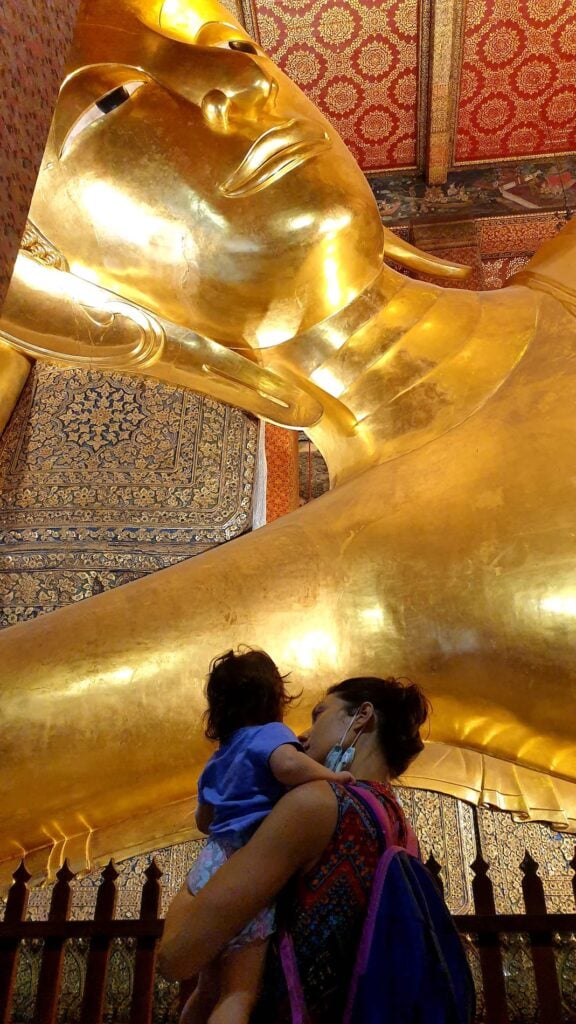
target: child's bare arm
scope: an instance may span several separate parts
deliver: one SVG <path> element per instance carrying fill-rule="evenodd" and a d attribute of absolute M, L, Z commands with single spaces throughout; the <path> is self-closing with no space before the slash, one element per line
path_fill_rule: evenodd
<path fill-rule="evenodd" d="M 202 833 L 207 834 L 209 833 L 209 829 L 213 819 L 214 811 L 212 805 L 205 803 L 199 803 L 195 813 L 195 818 L 197 827 Z"/>
<path fill-rule="evenodd" d="M 349 772 L 333 772 L 318 763 L 290 743 L 280 745 L 274 750 L 269 761 L 270 768 L 277 781 L 286 786 L 291 787 L 314 781 L 337 781 L 343 783 L 355 782 L 353 775 Z"/>

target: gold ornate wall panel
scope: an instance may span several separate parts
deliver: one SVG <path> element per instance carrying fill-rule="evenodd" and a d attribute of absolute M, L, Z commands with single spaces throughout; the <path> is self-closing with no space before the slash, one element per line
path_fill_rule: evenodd
<path fill-rule="evenodd" d="M 453 798 L 431 792 L 403 788 L 398 790 L 405 812 L 417 832 L 425 858 L 432 854 L 443 867 L 442 875 L 448 905 L 453 913 L 468 913 L 472 905 L 471 874 L 469 866 L 474 859 L 476 852 L 472 807 Z"/>
<path fill-rule="evenodd" d="M 527 850 L 538 863 L 549 912 L 561 913 L 573 912 L 574 900 L 572 889 L 573 871 L 569 864 L 574 855 L 574 837 L 555 832 L 546 826 L 535 823 L 515 822 L 508 813 L 481 808 L 476 812 L 462 801 L 430 792 L 401 789 L 400 794 L 405 809 L 419 836 L 425 856 L 432 854 L 441 865 L 447 900 L 452 913 L 473 912 L 471 865 L 476 855 L 474 813 L 478 814 L 478 827 L 483 858 L 490 864 L 490 876 L 494 884 L 497 913 L 523 913 L 520 864 Z"/>
<path fill-rule="evenodd" d="M 479 829 L 484 859 L 491 865 L 490 876 L 493 880 L 496 909 L 497 913 L 522 913 L 523 909 L 521 888 L 522 874 L 519 867 L 527 850 L 539 865 L 539 874 L 543 882 L 548 912 L 553 913 L 574 913 L 574 898 L 572 890 L 573 871 L 569 866 L 574 854 L 574 836 L 563 835 L 541 824 L 513 821 L 509 814 L 484 808 L 478 810 Z"/>
<path fill-rule="evenodd" d="M 86 371 L 66 371 L 37 364 L 0 444 L 0 624 L 4 626 L 114 587 L 171 564 L 237 536 L 250 528 L 258 428 L 256 422 L 235 408 L 154 382 Z"/>

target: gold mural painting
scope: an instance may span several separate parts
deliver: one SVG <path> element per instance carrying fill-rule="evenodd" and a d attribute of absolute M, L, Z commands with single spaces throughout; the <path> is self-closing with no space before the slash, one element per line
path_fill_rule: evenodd
<path fill-rule="evenodd" d="M 305 692 L 294 723 L 297 727 L 328 682 L 361 672 L 411 674 L 425 686 L 434 704 L 431 741 L 405 781 L 571 828 L 576 828 L 576 708 L 570 698 L 574 659 L 574 478 L 571 470 L 575 423 L 570 408 L 576 372 L 573 270 L 576 233 L 570 224 L 504 290 L 479 293 L 406 279 L 382 262 L 385 254 L 448 279 L 462 269 L 424 255 L 383 230 L 369 186 L 333 129 L 226 11 L 212 0 L 100 0 L 86 4 L 30 214 L 35 227 L 66 260 L 66 271 L 21 255 L 4 315 L 4 357 L 20 366 L 31 354 L 59 364 L 158 378 L 228 400 L 275 422 L 305 427 L 327 460 L 334 489 L 323 498 L 249 536 L 110 592 L 4 631 L 0 639 L 8 743 L 1 770 L 13 794 L 2 804 L 0 832 L 5 867 L 27 850 L 38 874 L 68 855 L 76 867 L 119 853 L 149 849 L 189 832 L 190 794 L 206 751 L 200 721 L 203 676 L 213 653 L 243 641 L 264 646 Z M 21 750 L 35 751 L 24 766 Z"/>

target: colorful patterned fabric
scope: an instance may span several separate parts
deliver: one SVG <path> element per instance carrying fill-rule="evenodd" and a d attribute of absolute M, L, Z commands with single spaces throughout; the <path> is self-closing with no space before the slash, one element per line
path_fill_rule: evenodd
<path fill-rule="evenodd" d="M 331 784 L 338 803 L 338 820 L 332 839 L 316 866 L 306 874 L 296 877 L 281 896 L 277 905 L 278 923 L 289 931 L 293 940 L 300 977 L 309 1014 L 309 1024 L 334 1024 L 342 1019 L 375 871 L 383 849 L 383 840 L 369 811 L 355 795 L 340 784 Z M 273 942 L 269 954 L 263 994 L 253 1020 L 255 1024 L 290 1024 L 291 1019 L 289 1003 L 277 950 Z M 392 821 L 396 845 L 407 847 L 408 828 L 404 815 L 389 786 L 381 783 L 364 783 L 386 807 Z"/>

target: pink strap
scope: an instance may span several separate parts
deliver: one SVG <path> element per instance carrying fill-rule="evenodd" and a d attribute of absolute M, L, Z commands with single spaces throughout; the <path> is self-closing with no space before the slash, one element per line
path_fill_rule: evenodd
<path fill-rule="evenodd" d="M 279 949 L 283 971 L 287 986 L 291 1011 L 292 1024 L 306 1024 L 307 1018 L 306 1006 L 298 969 L 292 937 L 288 932 L 284 931 L 280 934 Z"/>
<path fill-rule="evenodd" d="M 351 1024 L 352 1014 L 360 979 L 366 969 L 376 923 L 379 905 L 385 880 L 390 863 L 396 854 L 405 852 L 403 848 L 396 846 L 389 846 L 380 860 L 374 880 L 367 912 L 358 949 L 345 1009 L 342 1024 Z"/>
<path fill-rule="evenodd" d="M 373 814 L 383 831 L 386 841 L 386 847 L 389 848 L 394 846 L 396 842 L 396 838 L 393 833 L 390 815 L 385 807 L 372 791 L 367 788 L 350 785 L 348 789 L 352 791 L 356 796 L 370 808 Z M 420 857 L 419 846 L 418 841 L 414 832 L 410 825 L 406 822 L 406 831 L 407 835 L 406 850 L 409 854 L 418 858 Z"/>
<path fill-rule="evenodd" d="M 382 803 L 369 789 L 352 785 L 345 787 L 356 795 L 370 810 L 383 832 L 386 842 L 386 851 L 379 863 L 370 900 L 368 916 L 363 931 L 360 953 L 356 963 L 344 1021 L 349 1022 L 351 1011 L 360 973 L 364 966 L 375 924 L 377 905 L 388 867 L 392 858 L 400 849 L 395 842 L 390 814 Z M 282 931 L 279 938 L 279 951 L 290 1003 L 292 1024 L 307 1024 L 308 1019 L 305 1000 L 298 969 L 292 937 L 288 932 Z M 411 827 L 407 824 L 407 840 L 406 849 L 409 854 L 419 857 L 418 841 Z"/>

